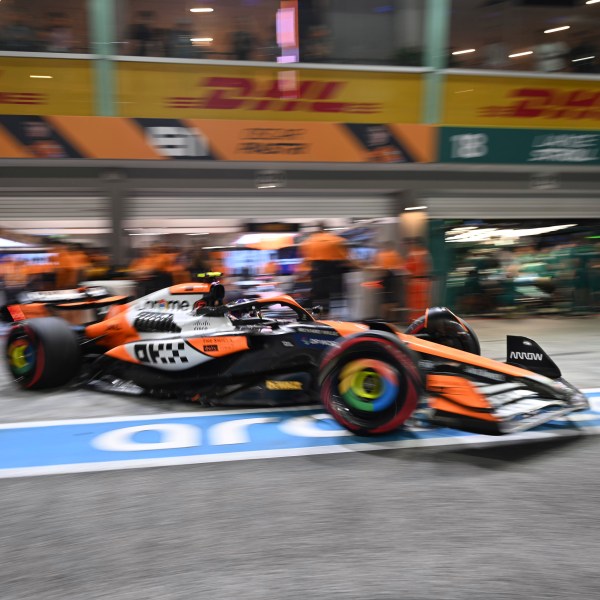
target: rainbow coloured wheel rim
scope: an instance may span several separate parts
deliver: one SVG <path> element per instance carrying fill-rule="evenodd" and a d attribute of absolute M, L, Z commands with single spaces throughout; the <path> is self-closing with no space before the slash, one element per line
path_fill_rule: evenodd
<path fill-rule="evenodd" d="M 351 409 L 367 412 L 378 412 L 387 410 L 393 403 L 399 391 L 399 379 L 397 371 L 387 363 L 380 360 L 360 358 L 349 362 L 340 370 L 338 378 L 338 389 L 340 394 Z"/>
<path fill-rule="evenodd" d="M 321 400 L 325 409 L 342 425 L 358 435 L 375 435 L 388 433 L 402 426 L 417 407 L 423 385 L 422 377 L 417 364 L 417 357 L 407 348 L 389 334 L 378 332 L 368 332 L 349 337 L 325 356 L 320 367 L 319 379 Z"/>
<path fill-rule="evenodd" d="M 28 337 L 19 337 L 12 340 L 7 347 L 7 354 L 9 367 L 14 376 L 18 378 L 26 377 L 34 371 L 35 367 L 35 349 L 31 341 Z"/>

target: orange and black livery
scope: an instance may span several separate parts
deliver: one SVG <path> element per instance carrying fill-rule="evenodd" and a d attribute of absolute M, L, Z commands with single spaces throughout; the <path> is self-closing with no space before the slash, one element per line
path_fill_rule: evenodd
<path fill-rule="evenodd" d="M 226 303 L 224 286 L 215 277 L 206 282 L 176 285 L 130 301 L 108 295 L 102 298 L 63 299 L 58 292 L 51 304 L 38 301 L 8 309 L 13 321 L 6 349 L 7 364 L 17 383 L 26 389 L 46 389 L 74 382 L 107 392 L 187 400 L 208 406 L 262 406 L 306 404 L 318 400 L 340 424 L 359 435 L 379 435 L 415 422 L 433 427 L 440 426 L 497 435 L 523 431 L 589 406 L 584 394 L 564 380 L 556 364 L 533 340 L 519 336 L 507 337 L 507 362 L 482 357 L 477 336 L 468 323 L 445 308 L 429 308 L 404 331 L 382 321 L 353 322 L 322 320 L 286 295 Z M 99 309 L 90 321 L 74 323 L 59 316 L 62 303 Z"/>

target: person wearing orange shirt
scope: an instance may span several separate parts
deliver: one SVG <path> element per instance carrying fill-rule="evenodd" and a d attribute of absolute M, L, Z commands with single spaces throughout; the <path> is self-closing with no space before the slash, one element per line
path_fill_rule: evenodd
<path fill-rule="evenodd" d="M 349 254 L 345 239 L 325 229 L 325 224 L 321 222 L 318 226 L 318 231 L 312 234 L 301 244 L 300 251 L 304 259 L 310 263 L 311 283 L 311 299 L 314 304 L 322 305 L 324 315 L 328 314 L 333 298 L 341 299 L 343 292 L 343 275 L 349 265 Z"/>
<path fill-rule="evenodd" d="M 167 253 L 162 245 L 159 243 L 143 249 L 141 256 L 130 263 L 129 270 L 133 277 L 138 283 L 142 295 L 148 294 L 173 284 L 172 276 L 169 271 L 172 261 L 172 257 Z"/>
<path fill-rule="evenodd" d="M 267 262 L 262 265 L 260 274 L 266 278 L 270 280 L 277 276 L 279 269 L 277 262 L 271 257 Z"/>
<path fill-rule="evenodd" d="M 87 271 L 91 266 L 91 262 L 87 254 L 82 245 L 73 245 L 71 250 L 72 256 L 73 265 L 77 272 L 77 283 L 87 278 Z"/>
<path fill-rule="evenodd" d="M 27 271 L 27 266 L 25 262 L 14 257 L 9 256 L 0 263 L 0 288 L 4 287 L 7 303 L 12 303 L 17 301 L 18 294 L 25 289 L 28 280 Z"/>
<path fill-rule="evenodd" d="M 431 259 L 430 254 L 422 238 L 414 238 L 410 244 L 409 250 L 406 263 L 406 268 L 410 275 L 407 287 L 407 305 L 410 310 L 410 319 L 413 320 L 418 318 L 423 315 L 430 302 L 431 282 Z"/>
<path fill-rule="evenodd" d="M 402 289 L 402 277 L 406 271 L 404 260 L 400 254 L 395 250 L 394 245 L 391 241 L 387 241 L 382 244 L 375 258 L 375 267 L 383 271 L 383 277 L 382 281 L 383 289 L 381 310 L 383 319 L 393 322 L 396 318 L 394 311 L 399 307 Z"/>
<path fill-rule="evenodd" d="M 54 259 L 56 266 L 56 280 L 55 284 L 57 290 L 70 289 L 76 287 L 78 276 L 78 267 L 76 263 L 76 258 L 74 254 L 66 243 L 61 243 L 56 246 Z"/>

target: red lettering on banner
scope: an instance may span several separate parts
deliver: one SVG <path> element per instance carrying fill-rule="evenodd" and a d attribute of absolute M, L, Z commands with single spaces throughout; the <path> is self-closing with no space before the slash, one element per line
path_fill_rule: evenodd
<path fill-rule="evenodd" d="M 14 92 L 0 92 L 0 104 L 37 105 L 46 103 L 46 95 L 38 93 Z"/>
<path fill-rule="evenodd" d="M 510 105 L 500 106 L 487 106 L 479 109 L 479 116 L 488 117 L 500 117 L 534 119 L 538 118 L 579 120 L 584 119 L 600 120 L 600 92 L 585 90 L 564 91 L 550 88 L 520 88 L 509 91 L 508 96 L 519 99 Z"/>
<path fill-rule="evenodd" d="M 290 99 L 289 92 L 282 91 L 279 80 L 268 80 L 265 87 L 261 90 L 260 80 L 248 78 L 210 77 L 200 83 L 201 87 L 209 89 L 206 97 L 170 97 L 165 99 L 165 107 L 173 109 L 196 109 L 266 111 L 288 112 L 299 111 L 322 113 L 344 113 L 375 114 L 382 111 L 383 105 L 378 103 L 350 103 L 336 100 L 347 83 L 336 81 L 325 82 L 315 81 L 302 81 L 295 92 L 296 97 Z"/>
<path fill-rule="evenodd" d="M 517 102 L 514 106 L 514 116 L 518 117 L 533 118 L 541 116 L 544 107 L 551 103 L 552 95 L 552 90 L 522 88 L 514 91 L 511 96 L 519 98 L 524 98 L 524 100 Z"/>
<path fill-rule="evenodd" d="M 253 83 L 250 79 L 244 78 L 213 77 L 206 80 L 204 85 L 209 88 L 218 88 L 209 94 L 204 104 L 204 108 L 209 109 L 235 109 L 240 107 L 243 103 L 245 97 L 249 96 L 253 89 Z"/>

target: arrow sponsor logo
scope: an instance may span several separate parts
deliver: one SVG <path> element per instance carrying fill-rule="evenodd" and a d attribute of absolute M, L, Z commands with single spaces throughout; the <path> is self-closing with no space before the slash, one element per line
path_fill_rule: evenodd
<path fill-rule="evenodd" d="M 522 360 L 539 361 L 543 361 L 543 354 L 535 353 L 523 352 L 514 351 L 510 353 L 510 360 Z"/>

